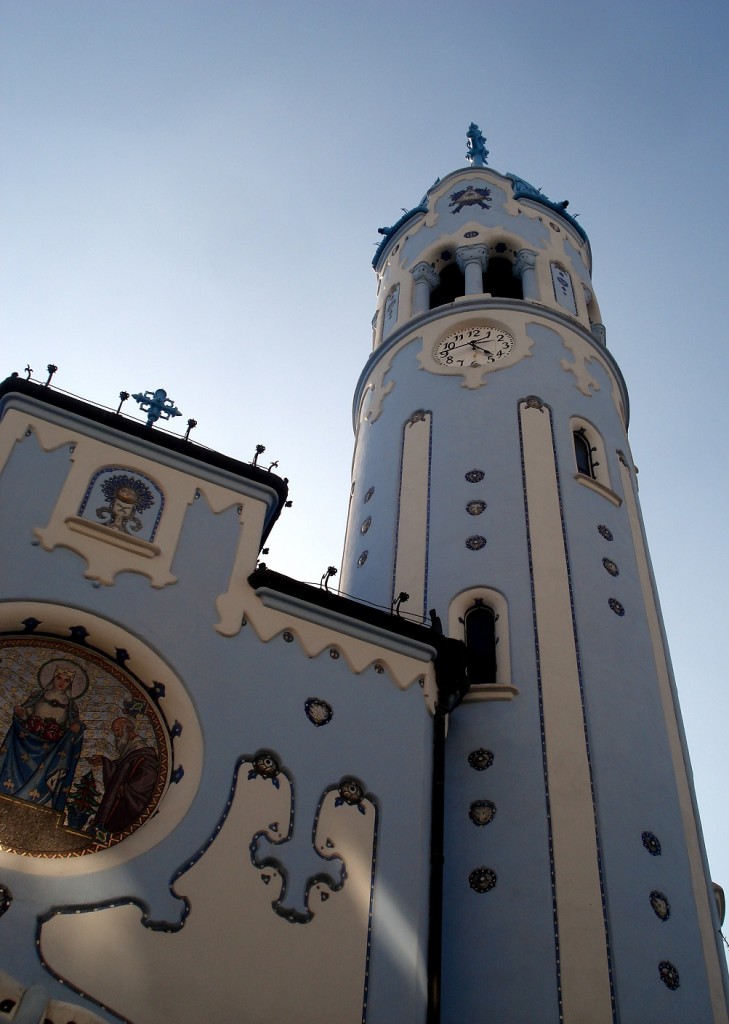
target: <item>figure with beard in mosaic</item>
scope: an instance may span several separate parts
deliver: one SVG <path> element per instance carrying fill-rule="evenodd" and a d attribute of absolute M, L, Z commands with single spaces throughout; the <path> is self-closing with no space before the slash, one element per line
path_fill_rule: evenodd
<path fill-rule="evenodd" d="M 121 832 L 134 822 L 145 810 L 152 796 L 158 777 L 158 753 L 136 732 L 134 720 L 120 715 L 111 724 L 117 755 L 115 760 L 102 755 L 95 755 L 89 760 L 101 769 L 105 788 L 104 795 L 95 816 L 94 826 L 112 832 Z"/>

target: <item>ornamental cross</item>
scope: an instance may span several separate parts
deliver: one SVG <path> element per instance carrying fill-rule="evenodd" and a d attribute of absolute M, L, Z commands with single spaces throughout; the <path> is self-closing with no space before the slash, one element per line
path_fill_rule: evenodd
<path fill-rule="evenodd" d="M 470 125 L 466 134 L 467 138 L 467 151 L 466 158 L 473 167 L 481 167 L 486 166 L 488 153 L 485 143 L 485 138 L 476 124 L 472 122 Z"/>
<path fill-rule="evenodd" d="M 166 420 L 183 414 L 174 405 L 171 399 L 167 399 L 167 392 L 163 389 L 158 389 L 154 392 L 147 391 L 143 394 L 133 394 L 132 397 L 140 406 L 141 411 L 147 413 L 147 426 L 152 427 L 155 422 L 161 418 Z"/>

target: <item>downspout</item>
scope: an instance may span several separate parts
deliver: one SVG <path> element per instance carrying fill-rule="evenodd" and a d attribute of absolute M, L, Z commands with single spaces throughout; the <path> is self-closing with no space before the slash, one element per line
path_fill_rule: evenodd
<path fill-rule="evenodd" d="M 442 956 L 443 899 L 445 858 L 444 849 L 445 785 L 445 750 L 448 716 L 460 703 L 469 688 L 466 673 L 466 647 L 461 641 L 450 640 L 447 648 L 439 652 L 435 662 L 437 697 L 434 710 L 433 731 L 433 752 L 431 802 L 431 819 L 429 909 L 427 1014 L 426 1024 L 440 1024 Z M 441 624 L 435 615 L 431 613 L 435 628 Z"/>

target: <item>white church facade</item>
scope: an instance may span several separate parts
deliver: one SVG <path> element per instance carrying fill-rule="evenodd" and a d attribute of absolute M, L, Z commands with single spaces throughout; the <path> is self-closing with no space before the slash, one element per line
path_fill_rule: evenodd
<path fill-rule="evenodd" d="M 340 594 L 270 571 L 258 558 L 287 498 L 287 482 L 271 471 L 209 451 L 152 425 L 165 393 L 148 394 L 149 425 L 14 375 L 0 385 L 0 1019 L 25 1024 L 76 1022 L 298 1024 L 727 1024 L 727 985 L 717 895 L 709 875 L 627 434 L 629 395 L 606 338 L 592 283 L 590 240 L 570 214 L 519 177 L 490 169 L 483 135 L 470 125 L 467 165 L 440 180 L 383 235 L 373 263 L 378 282 L 372 349 L 354 393 L 355 449 Z"/>

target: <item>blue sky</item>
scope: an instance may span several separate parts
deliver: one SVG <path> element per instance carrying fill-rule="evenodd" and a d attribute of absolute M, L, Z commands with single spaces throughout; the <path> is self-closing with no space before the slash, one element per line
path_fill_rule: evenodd
<path fill-rule="evenodd" d="M 578 214 L 594 249 L 594 281 L 610 348 L 622 368 L 632 398 L 631 444 L 640 475 L 642 504 L 680 692 L 713 876 L 729 890 L 724 750 L 729 704 L 724 647 L 729 569 L 726 401 L 721 383 L 729 374 L 726 315 L 729 209 L 727 132 L 729 8 L 724 2 L 521 2 L 328 2 L 185 0 L 0 0 L 0 174 L 2 374 L 57 363 L 55 385 L 113 407 L 119 392 L 166 388 L 185 416 L 199 420 L 193 439 L 247 461 L 261 442 L 291 482 L 292 506 L 272 535 L 268 565 L 316 582 L 328 564 L 339 563 L 349 487 L 352 390 L 369 351 L 375 284 L 370 265 L 380 226 L 393 223 L 438 177 L 464 164 L 466 126 L 474 119 L 486 134 L 493 168 L 517 173 Z"/>

